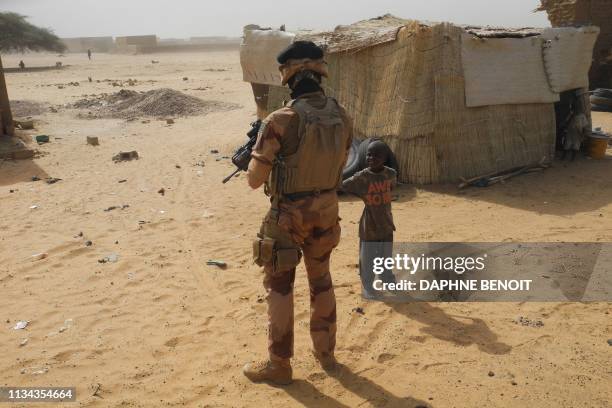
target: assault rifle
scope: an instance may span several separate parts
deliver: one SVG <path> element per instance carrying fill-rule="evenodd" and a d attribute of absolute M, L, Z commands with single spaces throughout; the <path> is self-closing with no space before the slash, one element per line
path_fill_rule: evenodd
<path fill-rule="evenodd" d="M 238 148 L 232 157 L 232 162 L 237 168 L 235 171 L 223 180 L 223 184 L 227 183 L 229 180 L 242 171 L 247 171 L 249 163 L 251 159 L 251 153 L 254 146 L 256 142 L 258 133 L 262 123 L 260 119 L 251 124 L 251 129 L 247 133 L 247 137 L 250 139 L 244 145 Z"/>

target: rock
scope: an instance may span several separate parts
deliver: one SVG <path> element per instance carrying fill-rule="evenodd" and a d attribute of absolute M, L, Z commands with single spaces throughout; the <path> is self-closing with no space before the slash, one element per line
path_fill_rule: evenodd
<path fill-rule="evenodd" d="M 99 141 L 98 137 L 92 136 L 87 136 L 86 141 L 88 145 L 97 146 L 99 145 Z"/>
<path fill-rule="evenodd" d="M 85 242 L 85 246 L 86 246 L 88 247 L 93 245 L 93 242 L 89 240 Z"/>
<path fill-rule="evenodd" d="M 119 257 L 119 255 L 115 253 L 112 253 L 100 259 L 99 258 L 98 263 L 114 263 L 118 261 Z"/>
<path fill-rule="evenodd" d="M 138 160 L 139 156 L 137 151 L 132 151 L 128 152 L 120 152 L 111 159 L 115 162 L 129 161 L 134 160 Z"/>
<path fill-rule="evenodd" d="M 608 339 L 607 342 L 609 346 L 612 346 L 612 339 Z"/>
<path fill-rule="evenodd" d="M 495 375 L 496 374 L 492 371 L 489 371 L 488 374 L 489 377 L 494 377 Z"/>
<path fill-rule="evenodd" d="M 362 315 L 366 314 L 365 313 L 364 309 L 361 307 L 357 307 L 353 309 L 352 310 L 352 311 Z"/>
<path fill-rule="evenodd" d="M 158 193 L 163 196 L 165 195 L 165 190 L 164 188 L 160 188 L 162 189 L 158 190 Z"/>
<path fill-rule="evenodd" d="M 171 125 L 175 123 L 176 122 L 172 119 L 167 119 L 166 122 L 168 125 Z"/>
<path fill-rule="evenodd" d="M 183 81 L 188 81 L 188 77 L 183 77 Z"/>
<path fill-rule="evenodd" d="M 39 253 L 31 256 L 32 260 L 35 261 L 41 260 L 47 258 L 48 256 L 48 254 L 46 253 Z"/>
<path fill-rule="evenodd" d="M 220 152 L 216 149 L 213 149 L 209 152 L 212 154 L 217 154 Z"/>
<path fill-rule="evenodd" d="M 40 181 L 41 179 L 37 176 L 33 176 L 31 179 L 31 181 L 36 182 L 36 181 Z"/>

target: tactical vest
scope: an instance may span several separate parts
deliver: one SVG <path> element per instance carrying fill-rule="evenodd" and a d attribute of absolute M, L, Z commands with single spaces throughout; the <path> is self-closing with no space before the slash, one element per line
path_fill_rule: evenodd
<path fill-rule="evenodd" d="M 290 137 L 297 137 L 299 141 L 297 150 L 284 156 L 282 149 L 276 161 L 268 183 L 268 188 L 271 195 L 277 197 L 288 194 L 323 191 L 337 189 L 341 186 L 344 158 L 346 153 L 347 137 L 339 106 L 335 99 L 328 97 L 325 106 L 320 109 L 315 108 L 304 99 L 291 100 L 287 105 L 299 115 L 299 126 L 297 135 L 286 135 Z"/>

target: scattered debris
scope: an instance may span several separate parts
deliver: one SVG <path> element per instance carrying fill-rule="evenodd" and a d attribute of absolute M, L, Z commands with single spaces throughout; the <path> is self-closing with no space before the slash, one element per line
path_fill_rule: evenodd
<path fill-rule="evenodd" d="M 28 338 L 24 338 L 26 339 L 22 339 L 21 343 L 20 341 L 19 347 L 24 347 L 26 344 L 27 346 L 27 344 L 29 340 Z"/>
<path fill-rule="evenodd" d="M 37 176 L 32 176 L 31 181 L 34 182 L 42 180 Z"/>
<path fill-rule="evenodd" d="M 103 398 L 99 394 L 101 388 L 101 384 L 97 383 L 95 383 L 91 385 L 90 388 L 92 392 L 92 396 L 100 398 Z"/>
<path fill-rule="evenodd" d="M 24 329 L 28 326 L 29 322 L 30 321 L 18 321 L 13 328 L 13 330 L 20 330 Z"/>
<path fill-rule="evenodd" d="M 179 165 L 175 165 L 175 168 L 180 169 L 181 169 L 181 166 Z"/>
<path fill-rule="evenodd" d="M 99 141 L 98 137 L 92 136 L 87 136 L 86 139 L 86 141 L 88 145 L 97 146 L 99 145 Z"/>
<path fill-rule="evenodd" d="M 50 177 L 45 180 L 45 182 L 48 184 L 53 184 L 58 183 L 56 182 L 63 180 L 59 178 Z"/>
<path fill-rule="evenodd" d="M 217 260 L 209 260 L 205 263 L 208 265 L 218 266 L 219 267 L 223 269 L 227 267 L 227 263 L 223 261 Z"/>
<path fill-rule="evenodd" d="M 183 77 L 183 81 L 188 81 L 188 77 Z"/>
<path fill-rule="evenodd" d="M 88 247 L 93 245 L 93 242 L 91 240 L 87 240 L 85 243 L 85 247 L 86 246 Z"/>
<path fill-rule="evenodd" d="M 210 149 L 210 153 L 213 154 L 217 154 L 220 152 L 216 149 L 212 149 L 211 151 Z"/>
<path fill-rule="evenodd" d="M 137 151 L 132 151 L 128 152 L 120 152 L 111 159 L 115 162 L 130 161 L 135 159 L 138 160 L 139 156 Z"/>
<path fill-rule="evenodd" d="M 127 182 L 127 179 L 121 179 L 123 180 L 119 180 L 118 183 L 123 183 Z"/>
<path fill-rule="evenodd" d="M 162 189 L 158 190 L 158 193 L 163 196 L 165 195 L 165 190 L 164 188 L 160 188 Z"/>
<path fill-rule="evenodd" d="M 462 181 L 457 188 L 462 189 L 469 186 L 486 187 L 499 183 L 503 183 L 508 179 L 523 174 L 533 172 L 542 171 L 550 167 L 550 163 L 547 163 L 546 158 L 543 158 L 539 163 L 520 167 L 516 167 L 505 171 L 492 173 L 489 174 L 468 179 L 461 178 Z"/>
<path fill-rule="evenodd" d="M 37 209 L 38 207 L 38 205 L 33 205 L 28 208 L 32 209 Z"/>
<path fill-rule="evenodd" d="M 517 324 L 519 324 L 523 326 L 534 327 L 543 327 L 544 323 L 540 320 L 532 320 L 528 318 L 521 316 L 516 320 L 514 322 Z"/>
<path fill-rule="evenodd" d="M 112 253 L 98 260 L 98 263 L 115 263 L 118 261 L 119 257 L 119 255 L 115 253 Z"/>
<path fill-rule="evenodd" d="M 352 311 L 362 315 L 366 314 L 365 313 L 364 309 L 361 307 L 357 307 L 353 309 L 352 310 Z"/>
<path fill-rule="evenodd" d="M 12 114 L 16 117 L 21 118 L 27 118 L 32 116 L 36 116 L 44 114 L 47 110 L 46 104 L 38 102 L 26 100 L 10 100 Z"/>
<path fill-rule="evenodd" d="M 489 371 L 488 374 L 489 377 L 494 377 L 495 375 L 496 374 L 492 371 Z"/>
<path fill-rule="evenodd" d="M 166 119 L 166 124 L 171 125 L 175 123 L 174 119 L 169 118 L 171 119 Z"/>
<path fill-rule="evenodd" d="M 607 342 L 609 346 L 612 346 L 612 339 L 608 339 Z"/>
<path fill-rule="evenodd" d="M 49 141 L 49 136 L 47 135 L 39 135 L 35 136 L 35 138 L 36 141 L 39 145 L 44 143 L 48 143 Z"/>
<path fill-rule="evenodd" d="M 119 209 L 125 209 L 130 207 L 129 204 L 123 204 L 125 205 L 117 206 L 111 206 L 105 209 L 104 211 L 107 212 L 114 211 L 112 210 Z"/>

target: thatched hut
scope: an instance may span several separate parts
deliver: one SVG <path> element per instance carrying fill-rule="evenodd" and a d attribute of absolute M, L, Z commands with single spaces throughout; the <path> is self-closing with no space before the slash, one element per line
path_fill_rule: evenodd
<path fill-rule="evenodd" d="M 4 135 L 12 136 L 14 132 L 13 122 L 7 90 L 1 58 L 0 59 L 0 138 Z"/>
<path fill-rule="evenodd" d="M 275 58 L 277 52 L 295 39 L 309 39 L 324 47 L 331 77 L 323 84 L 327 94 L 336 97 L 353 117 L 357 137 L 381 137 L 393 148 L 398 159 L 401 182 L 422 184 L 450 182 L 551 159 L 554 153 L 556 134 L 555 105 L 563 92 L 587 87 L 591 55 L 598 29 L 593 27 L 553 29 L 526 29 L 514 30 L 459 26 L 448 23 L 426 23 L 385 16 L 322 33 L 288 33 L 251 26 L 246 27 L 241 53 L 244 80 L 252 83 L 260 117 L 279 107 L 289 94 L 280 84 Z"/>

